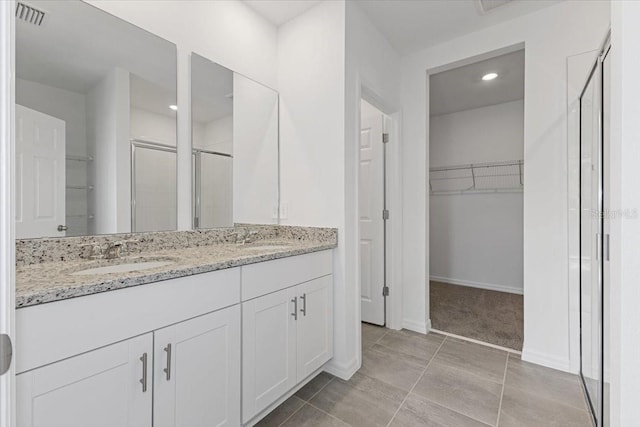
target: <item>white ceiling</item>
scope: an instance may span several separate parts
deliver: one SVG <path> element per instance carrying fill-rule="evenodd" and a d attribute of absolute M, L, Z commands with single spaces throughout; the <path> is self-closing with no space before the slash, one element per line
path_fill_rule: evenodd
<path fill-rule="evenodd" d="M 408 54 L 455 38 L 541 9 L 555 4 L 562 0 L 514 0 L 485 13 L 481 10 L 479 0 L 355 0 L 398 52 L 402 54 Z"/>
<path fill-rule="evenodd" d="M 318 0 L 245 0 L 244 2 L 251 8 L 263 17 L 276 26 L 279 26 L 285 23 L 308 10 L 322 1 Z"/>
<path fill-rule="evenodd" d="M 117 67 L 126 69 L 135 74 L 175 92 L 176 80 L 176 49 L 174 44 L 130 24 L 81 1 L 53 1 L 29 0 L 28 4 L 46 12 L 42 27 L 16 20 L 16 69 L 17 77 L 75 92 L 85 94 L 110 71 Z"/>
<path fill-rule="evenodd" d="M 430 76 L 429 86 L 430 102 L 430 115 L 439 115 L 518 100 L 524 98 L 524 69 L 525 59 L 524 50 L 518 51 L 435 74 Z M 499 75 L 495 80 L 483 81 L 482 76 L 493 71 Z"/>

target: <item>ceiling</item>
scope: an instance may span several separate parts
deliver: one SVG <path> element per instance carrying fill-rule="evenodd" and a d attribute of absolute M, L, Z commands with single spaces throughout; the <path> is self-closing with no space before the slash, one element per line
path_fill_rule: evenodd
<path fill-rule="evenodd" d="M 401 54 L 408 54 L 455 38 L 541 9 L 555 4 L 562 0 L 514 0 L 483 13 L 478 0 L 355 0 L 358 4 L 385 36 L 394 48 Z M 492 7 L 491 2 L 485 0 L 486 6 Z M 502 1 L 493 4 L 498 4 Z"/>
<path fill-rule="evenodd" d="M 434 116 L 513 101 L 524 98 L 524 71 L 525 59 L 524 50 L 514 52 L 431 75 L 429 82 L 430 106 L 430 115 Z M 481 77 L 490 72 L 498 73 L 498 77 L 489 81 L 483 81 Z"/>
<path fill-rule="evenodd" d="M 279 26 L 285 23 L 310 9 L 322 1 L 318 0 L 244 0 L 245 3 L 256 12 L 276 26 Z"/>
<path fill-rule="evenodd" d="M 16 77 L 75 92 L 85 94 L 115 68 L 122 68 L 175 92 L 176 80 L 176 49 L 174 44 L 141 29 L 83 2 L 27 0 L 27 4 L 42 10 L 46 13 L 42 26 L 36 26 L 16 19 Z"/>

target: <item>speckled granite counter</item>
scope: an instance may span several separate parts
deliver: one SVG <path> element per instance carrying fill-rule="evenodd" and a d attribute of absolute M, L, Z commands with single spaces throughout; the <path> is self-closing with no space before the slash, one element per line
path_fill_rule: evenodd
<path fill-rule="evenodd" d="M 17 254 L 18 264 L 16 271 L 16 308 L 24 307 L 135 286 L 255 263 L 335 248 L 337 244 L 337 233 L 335 229 L 267 226 L 258 229 L 259 234 L 254 242 L 241 245 L 228 242 L 231 229 L 209 231 L 213 235 L 203 238 L 208 232 L 182 232 L 150 233 L 124 236 L 138 239 L 141 247 L 126 257 L 115 260 L 89 260 L 77 254 L 68 254 L 65 258 L 55 253 L 56 246 L 75 250 L 92 237 L 44 239 L 18 242 Z M 93 275 L 74 275 L 77 271 L 98 267 L 150 261 L 163 261 L 171 264 L 154 268 L 130 272 Z M 43 246 L 48 247 L 47 256 L 38 257 L 28 252 L 41 251 Z M 101 236 L 94 238 L 111 241 L 124 238 L 120 236 Z M 152 234 L 156 245 L 143 244 Z M 198 245 L 193 244 L 194 234 L 198 234 Z M 29 262 L 24 261 L 24 257 L 29 258 Z M 87 249 L 82 245 L 82 252 Z"/>

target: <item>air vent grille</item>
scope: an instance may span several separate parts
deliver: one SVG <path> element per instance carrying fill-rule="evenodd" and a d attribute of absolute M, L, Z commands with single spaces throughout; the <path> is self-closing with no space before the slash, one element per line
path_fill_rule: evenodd
<path fill-rule="evenodd" d="M 31 24 L 38 26 L 42 25 L 46 13 L 26 4 L 19 1 L 16 6 L 16 18 L 25 22 Z"/>
<path fill-rule="evenodd" d="M 480 8 L 483 13 L 487 13 L 499 7 L 507 4 L 511 2 L 513 0 L 479 0 Z"/>

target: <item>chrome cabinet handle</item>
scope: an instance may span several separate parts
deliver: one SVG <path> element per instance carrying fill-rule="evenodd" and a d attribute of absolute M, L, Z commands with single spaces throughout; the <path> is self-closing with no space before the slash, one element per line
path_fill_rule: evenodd
<path fill-rule="evenodd" d="M 66 231 L 68 230 L 68 226 L 64 225 L 58 225 L 57 229 L 59 232 Z"/>
<path fill-rule="evenodd" d="M 148 356 L 146 352 L 140 357 L 140 361 L 142 362 L 142 377 L 139 381 L 142 385 L 142 391 L 144 394 L 147 390 L 147 374 Z"/>
<path fill-rule="evenodd" d="M 172 349 L 172 345 L 169 343 L 164 349 L 164 350 L 167 354 L 167 362 L 166 366 L 167 367 L 162 370 L 166 373 L 166 380 L 170 382 L 171 376 L 171 365 Z"/>
<path fill-rule="evenodd" d="M 294 309 L 292 313 L 291 314 L 294 318 L 294 320 L 296 320 L 298 319 L 298 315 L 297 310 L 298 312 L 297 305 L 297 297 L 295 297 L 290 301 L 294 303 Z"/>
<path fill-rule="evenodd" d="M 306 317 L 306 293 L 304 293 L 300 298 L 303 302 L 303 309 L 302 307 L 300 311 L 304 314 L 302 315 Z"/>

